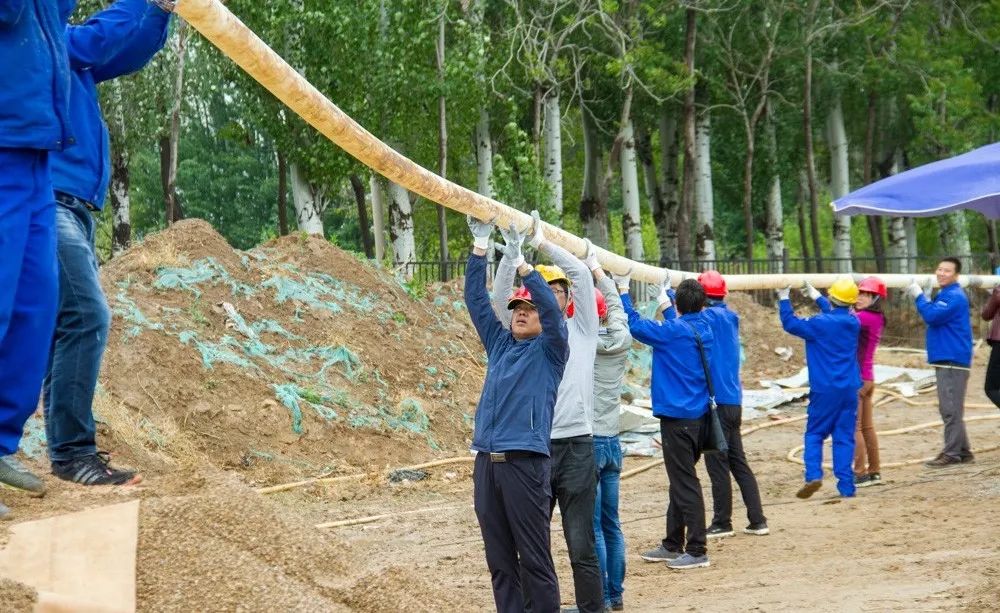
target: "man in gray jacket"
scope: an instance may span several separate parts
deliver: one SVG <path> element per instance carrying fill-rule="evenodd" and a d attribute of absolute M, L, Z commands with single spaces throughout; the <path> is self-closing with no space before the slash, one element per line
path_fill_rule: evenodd
<path fill-rule="evenodd" d="M 623 583 L 625 572 L 625 543 L 618 514 L 620 477 L 623 464 L 623 455 L 618 435 L 620 427 L 620 394 L 627 364 L 628 353 L 633 341 L 628 326 L 628 320 L 614 282 L 606 276 L 597 260 L 596 251 L 588 240 L 588 251 L 584 262 L 591 270 L 599 293 L 596 297 L 600 324 L 594 372 L 594 452 L 598 479 L 594 517 L 594 528 L 598 558 L 602 574 L 605 606 L 614 611 L 623 610 Z"/>
<path fill-rule="evenodd" d="M 546 240 L 538 212 L 533 210 L 534 225 L 530 244 L 565 272 L 564 277 L 551 267 L 542 267 L 541 274 L 558 273 L 546 279 L 565 313 L 572 307 L 572 313 L 567 319 L 570 354 L 558 392 L 553 418 L 551 441 L 553 507 L 558 502 L 573 573 L 576 603 L 580 612 L 598 613 L 604 610 L 603 584 L 596 549 L 593 522 L 597 484 L 593 443 L 594 381 L 594 364 L 597 350 L 599 325 L 594 287 L 588 266 L 564 249 Z M 507 246 L 496 273 L 492 297 L 494 309 L 503 325 L 510 327 L 510 314 L 505 305 L 514 282 L 516 253 L 524 239 L 515 232 L 501 229 Z"/>

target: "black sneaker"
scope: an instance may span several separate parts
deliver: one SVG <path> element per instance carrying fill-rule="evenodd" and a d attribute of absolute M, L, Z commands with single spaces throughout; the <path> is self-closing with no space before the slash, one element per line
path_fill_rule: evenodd
<path fill-rule="evenodd" d="M 871 473 L 860 478 L 856 479 L 855 483 L 856 487 L 868 487 L 872 486 L 881 485 L 882 481 L 879 473 Z"/>
<path fill-rule="evenodd" d="M 751 523 L 744 529 L 744 533 L 748 534 L 761 536 L 769 534 L 769 530 L 768 526 L 766 522 L 760 522 L 756 523 Z"/>
<path fill-rule="evenodd" d="M 967 455 L 961 456 L 960 461 L 964 464 L 971 463 L 975 463 L 975 457 L 971 452 Z"/>
<path fill-rule="evenodd" d="M 52 473 L 61 479 L 83 485 L 132 485 L 140 483 L 142 478 L 133 471 L 122 470 L 111 467 L 109 463 L 110 457 L 107 452 L 97 452 L 97 453 L 65 461 L 56 461 L 52 463 Z"/>
<path fill-rule="evenodd" d="M 621 600 L 611 602 L 610 610 L 615 611 L 624 611 L 624 605 L 622 600 Z"/>
<path fill-rule="evenodd" d="M 706 537 L 710 539 L 732 536 L 736 533 L 731 526 L 721 526 L 713 524 L 706 530 Z"/>
<path fill-rule="evenodd" d="M 24 492 L 30 496 L 37 497 L 44 496 L 46 489 L 44 482 L 11 455 L 0 456 L 0 486 Z"/>
<path fill-rule="evenodd" d="M 961 459 L 943 454 L 940 454 L 934 459 L 924 463 L 924 466 L 928 468 L 942 468 L 954 465 L 957 465 L 963 463 Z"/>

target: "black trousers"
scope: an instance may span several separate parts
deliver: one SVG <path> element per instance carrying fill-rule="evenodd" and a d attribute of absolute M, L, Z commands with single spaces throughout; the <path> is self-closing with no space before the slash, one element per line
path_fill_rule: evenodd
<path fill-rule="evenodd" d="M 750 523 L 761 523 L 766 521 L 762 508 L 758 484 L 745 456 L 740 430 L 742 419 L 742 407 L 738 405 L 718 405 L 717 410 L 729 449 L 727 454 L 713 453 L 705 454 L 705 464 L 711 480 L 713 500 L 713 525 L 728 528 L 732 523 L 732 489 L 730 475 L 734 478 L 739 488 L 747 513 L 747 517 Z"/>
<path fill-rule="evenodd" d="M 594 516 L 596 499 L 597 477 L 593 438 L 589 436 L 551 440 L 552 466 L 552 490 L 554 495 L 551 510 L 558 503 L 573 574 L 576 605 L 581 613 L 601 613 L 604 609 L 603 580 L 596 551 L 594 528 Z"/>
<path fill-rule="evenodd" d="M 663 456 L 669 483 L 669 499 L 666 518 L 666 536 L 661 543 L 669 551 L 684 551 L 692 555 L 700 556 L 706 553 L 706 532 L 704 502 L 699 479 L 696 470 L 696 465 L 700 457 L 708 426 L 707 416 L 696 419 L 681 419 L 660 417 Z"/>
<path fill-rule="evenodd" d="M 532 610 L 538 613 L 550 613 L 560 611 L 560 600 L 558 582 L 550 550 L 551 485 L 551 459 L 543 456 L 521 457 L 503 462 L 492 462 L 490 454 L 481 452 L 476 456 L 473 477 L 475 510 L 484 542 L 487 564 L 491 574 L 495 602 L 498 613 L 520 613 L 525 611 L 527 598 L 533 603 Z"/>
<path fill-rule="evenodd" d="M 985 376 L 985 393 L 990 400 L 1000 409 L 1000 341 L 996 341 L 990 340 L 991 352 Z"/>

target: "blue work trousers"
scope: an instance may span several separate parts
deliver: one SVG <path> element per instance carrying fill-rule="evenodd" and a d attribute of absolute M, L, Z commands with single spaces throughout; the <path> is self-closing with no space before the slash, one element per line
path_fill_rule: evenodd
<path fill-rule="evenodd" d="M 48 154 L 44 151 L 0 148 L 0 278 L 0 456 L 16 453 L 26 420 L 36 408 L 48 359 L 58 303 L 58 277 L 56 251 L 55 206 L 49 170 Z"/>
<path fill-rule="evenodd" d="M 597 468 L 597 491 L 594 518 L 595 543 L 603 582 L 605 606 L 623 601 L 623 582 L 626 568 L 625 555 L 625 543 L 619 517 L 619 488 L 623 462 L 623 455 L 619 438 L 594 435 L 594 455 Z"/>
<path fill-rule="evenodd" d="M 51 461 L 65 461 L 96 453 L 96 431 L 92 405 L 102 358 L 108 337 L 111 315 L 100 282 L 94 244 L 95 220 L 87 202 L 69 195 L 57 193 L 56 223 L 58 234 L 59 285 L 59 307 L 49 366 L 44 383 L 44 408 L 49 457 Z"/>
<path fill-rule="evenodd" d="M 857 389 L 845 389 L 841 390 L 818 392 L 810 392 L 810 399 L 807 411 L 808 415 L 804 439 L 804 445 L 805 481 L 821 480 L 823 476 L 822 460 L 824 439 L 832 437 L 833 472 L 837 479 L 837 488 L 842 496 L 854 496 L 855 490 L 853 463 L 857 406 Z"/>

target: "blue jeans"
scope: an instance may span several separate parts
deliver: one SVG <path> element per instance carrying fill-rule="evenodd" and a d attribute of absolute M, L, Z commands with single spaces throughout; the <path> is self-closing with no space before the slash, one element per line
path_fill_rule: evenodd
<path fill-rule="evenodd" d="M 101 362 L 108 336 L 111 314 L 100 284 L 94 244 L 95 220 L 85 201 L 57 192 L 58 206 L 56 216 L 58 235 L 59 282 L 60 292 L 58 316 L 49 365 L 44 384 L 44 405 L 49 457 L 51 461 L 64 461 L 96 453 L 95 427 L 92 404 Z"/>
<path fill-rule="evenodd" d="M 17 451 L 25 422 L 36 408 L 48 357 L 57 306 L 58 278 L 56 257 L 55 204 L 53 199 L 47 151 L 0 148 L 0 298 L 0 456 L 12 454 Z"/>
<path fill-rule="evenodd" d="M 597 553 L 603 579 L 604 599 L 606 603 L 621 602 L 623 597 L 623 583 L 625 572 L 625 544 L 618 513 L 620 476 L 623 463 L 623 453 L 617 436 L 610 437 L 594 436 L 594 452 L 598 475 L 598 482 L 594 518 L 594 529 Z"/>

